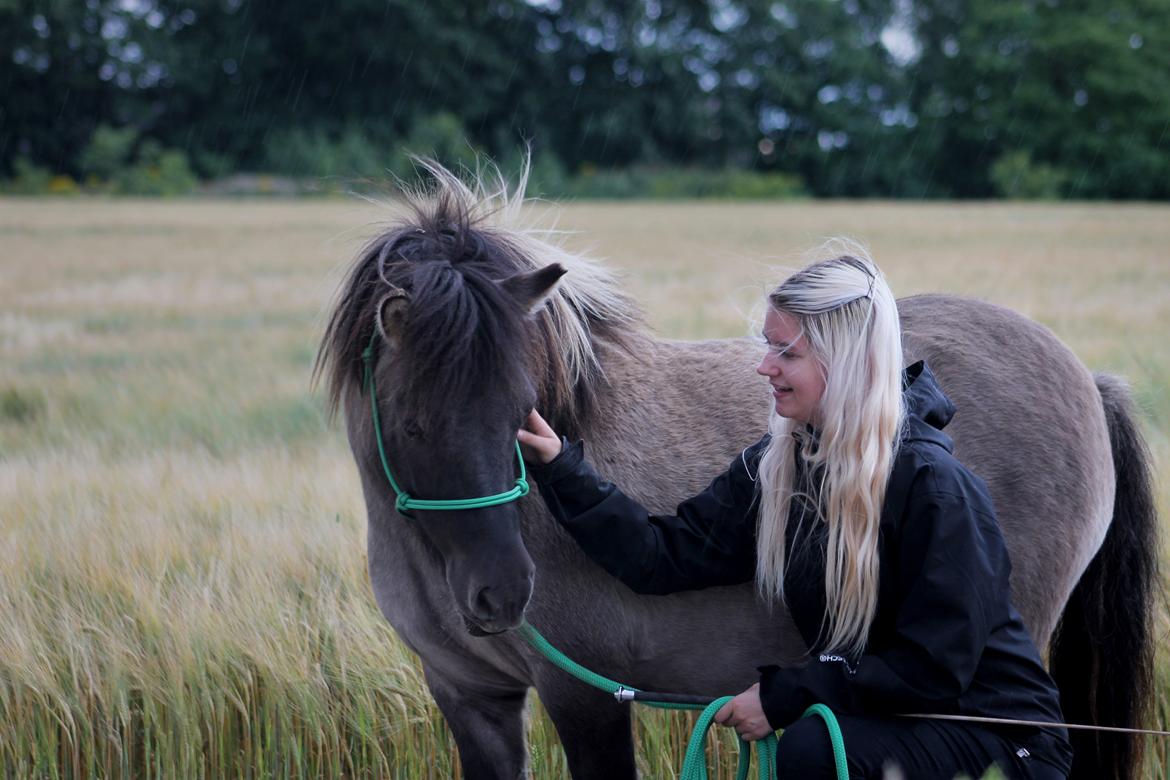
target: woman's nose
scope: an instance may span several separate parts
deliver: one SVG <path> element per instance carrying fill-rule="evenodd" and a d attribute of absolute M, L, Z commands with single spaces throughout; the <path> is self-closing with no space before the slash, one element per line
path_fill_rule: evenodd
<path fill-rule="evenodd" d="M 766 352 L 756 369 L 757 373 L 763 376 L 774 376 L 777 372 L 777 368 L 776 361 L 772 360 L 769 354 Z"/>

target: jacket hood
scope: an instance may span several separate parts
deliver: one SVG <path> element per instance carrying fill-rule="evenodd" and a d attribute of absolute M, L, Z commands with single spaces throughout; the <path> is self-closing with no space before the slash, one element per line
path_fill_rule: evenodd
<path fill-rule="evenodd" d="M 936 443 L 949 451 L 953 451 L 953 440 L 941 430 L 949 423 L 955 412 L 955 406 L 942 390 L 929 366 L 923 361 L 918 361 L 905 369 L 903 375 L 904 400 L 906 405 L 906 420 L 903 441 L 923 440 Z"/>

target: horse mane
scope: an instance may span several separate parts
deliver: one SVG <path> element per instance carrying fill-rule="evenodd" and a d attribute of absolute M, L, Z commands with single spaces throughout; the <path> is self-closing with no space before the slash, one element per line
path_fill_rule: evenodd
<path fill-rule="evenodd" d="M 555 226 L 543 227 L 525 213 L 528 163 L 512 191 L 494 165 L 468 183 L 432 160 L 416 160 L 429 181 L 412 189 L 401 185 L 394 201 L 403 215 L 367 243 L 360 252 L 336 297 L 313 367 L 313 382 L 327 378 L 329 416 L 334 418 L 348 391 L 363 382 L 362 355 L 375 330 L 383 298 L 398 287 L 408 292 L 409 301 L 402 331 L 394 343 L 402 364 L 410 368 L 394 378 L 393 387 L 403 403 L 421 418 L 435 419 L 461 396 L 483 391 L 485 382 L 508 382 L 532 374 L 542 413 L 567 433 L 579 431 L 593 408 L 605 377 L 600 354 L 607 345 L 629 353 L 646 334 L 640 309 L 620 288 L 617 277 L 598 262 L 564 247 Z M 533 317 L 508 296 L 497 282 L 511 275 L 536 270 L 554 262 L 568 270 L 548 300 Z"/>

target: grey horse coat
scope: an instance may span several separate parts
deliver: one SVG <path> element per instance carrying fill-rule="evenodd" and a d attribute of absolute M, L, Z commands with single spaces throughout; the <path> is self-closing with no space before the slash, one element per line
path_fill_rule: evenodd
<path fill-rule="evenodd" d="M 770 400 L 754 370 L 760 348 L 746 340 L 683 342 L 650 337 L 606 273 L 550 244 L 481 223 L 473 194 L 439 169 L 439 193 L 415 205 L 414 217 L 374 240 L 357 262 L 325 336 L 317 368 L 331 378 L 334 402 L 342 407 L 367 506 L 369 571 L 376 602 L 402 639 L 421 657 L 429 688 L 453 731 L 467 777 L 522 777 L 527 771 L 523 713 L 527 690 L 534 686 L 557 729 L 574 778 L 628 778 L 636 776 L 628 708 L 566 676 L 537 655 L 511 628 L 526 619 L 572 658 L 611 678 L 649 689 L 716 695 L 739 692 L 755 681 L 760 664 L 798 662 L 806 650 L 788 616 L 763 609 L 749 584 L 662 596 L 638 596 L 590 561 L 548 515 L 538 496 L 478 513 L 422 513 L 412 520 L 400 515 L 378 460 L 366 396 L 353 360 L 377 326 L 387 350 L 379 365 L 379 389 L 407 383 L 404 353 L 425 330 L 431 264 L 442 263 L 443 291 L 464 284 L 480 302 L 493 300 L 488 278 L 503 279 L 536 330 L 491 331 L 486 308 L 470 338 L 515 339 L 504 346 L 525 356 L 511 370 L 519 376 L 461 397 L 447 383 L 465 381 L 453 373 L 430 390 L 446 396 L 462 446 L 412 449 L 418 431 L 390 429 L 385 435 L 400 480 L 420 485 L 420 498 L 464 497 L 464 489 L 494 494 L 512 483 L 515 458 L 506 438 L 535 401 L 559 430 L 588 439 L 592 463 L 652 512 L 665 512 L 703 487 L 738 451 L 764 433 Z M 923 295 L 899 301 L 907 362 L 925 358 L 959 411 L 948 428 L 958 458 L 988 482 L 1013 562 L 1013 599 L 1039 647 L 1047 649 L 1070 594 L 1105 538 L 1115 513 L 1116 471 L 1107 412 L 1125 417 L 1125 393 L 1114 380 L 1096 379 L 1050 331 L 1003 307 L 949 296 Z M 481 378 L 510 359 L 481 339 L 472 359 Z M 392 421 L 414 412 L 406 395 L 379 400 L 384 418 Z M 493 241 L 507 261 L 480 280 L 477 262 L 491 268 Z M 564 281 L 554 288 L 559 273 L 534 276 L 553 261 L 570 266 Z M 1075 635 L 1077 651 L 1089 639 Z"/>

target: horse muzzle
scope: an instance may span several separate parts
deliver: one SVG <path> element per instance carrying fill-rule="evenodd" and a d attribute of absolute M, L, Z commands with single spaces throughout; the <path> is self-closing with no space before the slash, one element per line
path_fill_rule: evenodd
<path fill-rule="evenodd" d="M 462 616 L 465 624 L 472 636 L 481 636 L 495 634 L 516 628 L 523 622 L 525 610 L 532 595 L 534 578 L 532 574 L 527 574 L 504 583 L 480 586 L 464 610 Z"/>

